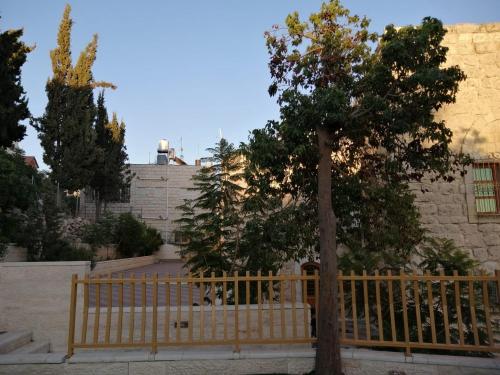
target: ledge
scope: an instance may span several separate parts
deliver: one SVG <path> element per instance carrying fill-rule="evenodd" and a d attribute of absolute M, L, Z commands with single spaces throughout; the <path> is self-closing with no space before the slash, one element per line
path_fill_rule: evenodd
<path fill-rule="evenodd" d="M 6 354 L 0 355 L 0 365 L 25 364 L 59 364 L 64 363 L 65 357 L 65 353 L 46 353 L 28 354 L 24 353 L 22 354 Z"/>
<path fill-rule="evenodd" d="M 83 352 L 77 353 L 67 360 L 68 363 L 97 363 L 120 362 L 149 362 L 174 361 L 221 360 L 268 359 L 293 358 L 315 358 L 315 349 L 275 349 L 243 350 L 239 353 L 232 352 L 230 347 L 225 347 L 200 349 L 188 349 L 176 348 L 165 350 L 161 350 L 156 354 L 152 354 L 144 350 L 116 350 Z M 406 357 L 404 353 L 398 352 L 377 351 L 366 349 L 342 348 L 341 353 L 342 359 L 362 360 L 382 362 L 407 363 L 446 366 L 455 366 L 484 369 L 493 369 L 500 370 L 500 357 L 490 358 L 485 358 L 427 354 L 414 354 L 410 357 Z"/>

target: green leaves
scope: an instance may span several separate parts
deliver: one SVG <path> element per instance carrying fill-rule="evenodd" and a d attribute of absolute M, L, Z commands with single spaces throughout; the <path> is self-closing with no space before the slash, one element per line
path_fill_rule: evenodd
<path fill-rule="evenodd" d="M 24 30 L 10 30 L 0 33 L 0 148 L 7 147 L 11 147 L 13 143 L 22 140 L 25 134 L 26 127 L 19 122 L 29 117 L 30 113 L 28 109 L 28 100 L 26 99 L 24 90 L 21 84 L 21 68 L 26 60 L 27 54 L 33 50 L 33 47 L 29 47 L 19 40 L 22 36 Z"/>

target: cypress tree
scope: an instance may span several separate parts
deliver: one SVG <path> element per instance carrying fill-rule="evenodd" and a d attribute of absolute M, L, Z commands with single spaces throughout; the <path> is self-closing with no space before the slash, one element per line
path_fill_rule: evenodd
<path fill-rule="evenodd" d="M 97 82 L 93 79 L 92 67 L 96 57 L 97 45 L 97 34 L 81 53 L 75 65 L 72 64 L 71 49 L 71 30 L 73 22 L 70 16 L 71 7 L 67 4 L 59 28 L 56 48 L 50 52 L 52 64 L 53 77 L 47 81 L 46 89 L 48 100 L 44 116 L 40 119 L 36 125 L 44 152 L 43 161 L 52 168 L 51 177 L 62 189 L 75 190 L 86 186 L 91 182 L 96 155 L 94 125 L 96 110 L 93 98 L 93 87 L 115 87 L 107 82 Z"/>
<path fill-rule="evenodd" d="M 125 123 L 122 121 L 118 121 L 116 113 L 113 114 L 111 123 L 108 118 L 107 110 L 104 104 L 104 92 L 101 92 L 98 97 L 97 106 L 97 113 L 95 129 L 96 137 L 96 162 L 94 163 L 93 176 L 90 187 L 94 191 L 96 207 L 96 220 L 99 218 L 102 204 L 106 207 L 108 202 L 113 201 L 120 200 L 125 189 L 129 187 L 131 176 L 127 161 L 128 157 L 125 144 Z"/>
<path fill-rule="evenodd" d="M 22 140 L 25 134 L 26 127 L 18 123 L 29 117 L 28 102 L 25 96 L 24 90 L 21 84 L 21 67 L 25 63 L 27 54 L 34 49 L 26 45 L 19 40 L 23 33 L 22 29 L 10 30 L 0 33 L 0 147 L 11 147 L 14 142 Z"/>

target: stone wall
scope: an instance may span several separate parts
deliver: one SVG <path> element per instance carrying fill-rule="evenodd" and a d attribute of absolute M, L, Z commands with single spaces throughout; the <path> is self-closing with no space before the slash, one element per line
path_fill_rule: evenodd
<path fill-rule="evenodd" d="M 111 260 L 105 261 L 98 261 L 92 271 L 92 275 L 105 275 L 109 273 L 125 271 L 131 269 L 146 266 L 155 263 L 156 259 L 155 255 L 150 256 L 136 257 Z"/>
<path fill-rule="evenodd" d="M 179 350 L 172 348 L 161 350 L 156 354 L 148 353 L 146 348 L 142 351 L 126 351 L 77 353 L 69 359 L 52 354 L 43 356 L 37 361 L 24 358 L 21 363 L 0 361 L 0 375 L 32 374 L 77 375 L 85 374 L 118 375 L 215 374 L 308 374 L 314 367 L 314 350 L 297 348 L 293 345 L 287 345 L 280 348 L 273 347 L 243 350 L 239 353 L 233 353 L 229 350 L 191 349 Z M 357 349 L 341 349 L 343 371 L 345 375 L 379 375 L 396 374 L 419 375 L 447 375 L 451 374 L 470 375 L 500 375 L 499 359 L 439 355 L 417 354 L 406 358 L 403 353 Z"/>
<path fill-rule="evenodd" d="M 54 351 L 65 351 L 68 332 L 71 278 L 74 273 L 83 278 L 85 273 L 90 272 L 90 262 L 78 262 L 14 262 L 0 263 L 0 331 L 18 330 L 22 329 L 33 330 L 33 340 L 50 340 Z M 77 302 L 81 306 L 82 300 Z"/>
<path fill-rule="evenodd" d="M 173 222 L 180 218 L 181 212 L 176 208 L 184 203 L 184 199 L 194 198 L 197 193 L 187 189 L 194 187 L 190 178 L 201 168 L 197 166 L 178 165 L 137 164 L 131 164 L 131 171 L 134 175 L 130 189 L 130 203 L 114 203 L 108 204 L 108 210 L 118 213 L 131 212 L 138 216 L 147 224 L 159 230 L 166 241 L 171 242 L 173 232 L 178 225 Z M 179 259 L 177 253 L 178 247 L 170 243 L 164 245 L 160 250 L 158 256 L 163 259 Z M 95 204 L 91 202 L 86 202 L 83 196 L 80 213 L 91 219 L 95 212 Z"/>
<path fill-rule="evenodd" d="M 458 65 L 468 77 L 460 85 L 456 103 L 446 106 L 436 114 L 437 120 L 445 120 L 448 126 L 453 132 L 453 146 L 455 150 L 469 153 L 475 160 L 500 162 L 500 23 L 475 25 L 471 24 L 462 24 L 447 26 L 448 32 L 443 43 L 449 48 L 447 66 Z M 420 184 L 413 184 L 412 188 L 416 196 L 423 223 L 434 236 L 453 239 L 456 244 L 470 252 L 473 256 L 482 262 L 482 267 L 489 271 L 500 268 L 500 216 L 478 216 L 476 212 L 471 167 L 464 178 L 457 175 L 455 181 L 451 183 L 440 182 L 432 183 L 428 180 Z M 422 193 L 422 189 L 429 191 Z"/>

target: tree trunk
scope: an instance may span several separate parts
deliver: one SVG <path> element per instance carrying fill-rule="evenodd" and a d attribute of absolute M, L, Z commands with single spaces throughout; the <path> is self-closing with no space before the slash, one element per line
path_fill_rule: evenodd
<path fill-rule="evenodd" d="M 317 128 L 319 155 L 318 178 L 318 207 L 320 242 L 320 297 L 319 310 L 315 313 L 318 324 L 318 345 L 316 355 L 316 375 L 342 375 L 340 351 L 338 313 L 337 305 L 338 299 L 336 242 L 336 219 L 332 207 L 331 172 L 331 156 L 332 150 L 329 143 L 328 130 Z"/>

